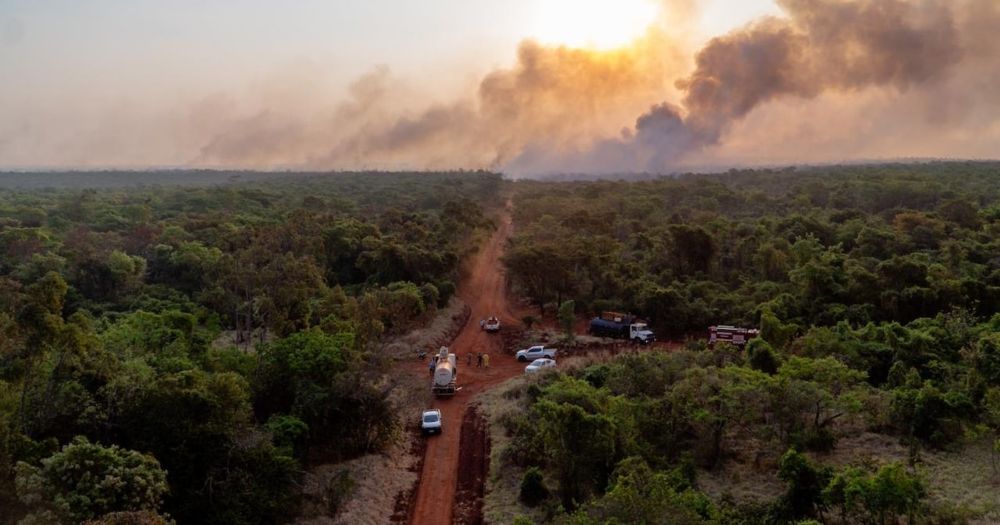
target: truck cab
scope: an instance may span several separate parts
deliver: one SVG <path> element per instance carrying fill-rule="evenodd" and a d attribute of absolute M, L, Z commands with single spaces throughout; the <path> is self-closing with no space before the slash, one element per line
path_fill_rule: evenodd
<path fill-rule="evenodd" d="M 500 320 L 495 316 L 491 316 L 491 317 L 482 321 L 481 324 L 482 329 L 490 333 L 494 333 L 499 332 L 500 328 Z"/>
<path fill-rule="evenodd" d="M 629 326 L 629 340 L 639 344 L 645 345 L 653 343 L 655 340 L 655 335 L 648 327 L 647 323 L 634 323 Z"/>
<path fill-rule="evenodd" d="M 655 334 L 651 331 L 646 323 L 640 321 L 634 316 L 616 312 L 607 311 L 592 319 L 588 328 L 588 333 L 595 336 L 619 338 L 624 339 L 640 344 L 650 344 L 655 341 Z"/>

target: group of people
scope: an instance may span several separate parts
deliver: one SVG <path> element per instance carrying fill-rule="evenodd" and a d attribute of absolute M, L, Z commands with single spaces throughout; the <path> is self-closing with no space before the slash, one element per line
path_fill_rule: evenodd
<path fill-rule="evenodd" d="M 477 362 L 476 367 L 489 368 L 489 354 L 480 352 L 475 354 Z M 467 354 L 467 362 L 468 366 L 472 366 L 473 354 L 471 352 Z"/>
<path fill-rule="evenodd" d="M 475 354 L 476 362 L 476 367 L 483 368 L 489 368 L 490 364 L 490 357 L 488 353 L 479 352 Z M 429 373 L 433 376 L 439 357 L 440 356 L 434 355 L 430 357 L 428 365 Z M 467 363 L 471 368 L 474 354 L 470 352 L 467 355 Z"/>

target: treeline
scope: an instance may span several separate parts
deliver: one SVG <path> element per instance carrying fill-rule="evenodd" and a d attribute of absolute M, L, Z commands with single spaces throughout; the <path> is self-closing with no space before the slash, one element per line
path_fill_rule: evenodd
<path fill-rule="evenodd" d="M 283 171 L 223 170 L 209 169 L 151 169 L 138 171 L 120 170 L 26 170 L 0 171 L 0 188 L 19 190 L 84 189 L 114 189 L 144 187 L 148 189 L 180 186 L 189 187 L 211 187 L 223 185 L 277 182 L 282 183 L 294 179 L 321 179 L 333 176 L 350 177 L 360 176 L 369 177 L 374 176 L 387 178 L 421 176 L 423 172 L 349 172 Z M 451 176 L 471 175 L 476 176 L 489 174 L 482 171 L 456 171 L 443 174 Z"/>
<path fill-rule="evenodd" d="M 680 337 L 719 324 L 756 324 L 765 310 L 799 326 L 828 325 L 844 320 L 856 325 L 871 322 L 907 322 L 958 307 L 986 317 L 1000 307 L 1000 163 L 953 163 L 938 164 L 736 172 L 723 175 L 694 175 L 632 183 L 617 181 L 566 183 L 519 182 L 515 210 L 516 234 L 505 262 L 519 288 L 542 308 L 573 298 L 583 311 L 626 310 L 647 316 L 662 334 Z"/>
<path fill-rule="evenodd" d="M 379 380 L 379 340 L 421 324 L 454 294 L 459 262 L 492 226 L 483 208 L 495 203 L 500 176 L 491 174 L 351 174 L 281 178 L 252 184 L 120 190 L 29 190 L 0 193 L 0 505 L 0 523 L 31 522 L 159 522 L 165 515 L 182 523 L 277 523 L 295 514 L 303 465 L 312 462 L 344 459 L 384 449 L 400 428 L 384 382 Z"/>
<path fill-rule="evenodd" d="M 1000 476 L 1000 338 L 1000 164 L 941 164 L 746 172 L 640 182 L 518 183 L 514 236 L 506 262 L 517 285 L 543 307 L 573 299 L 585 315 L 609 308 L 646 316 L 660 333 L 688 339 L 685 351 L 624 357 L 567 374 L 555 374 L 507 395 L 524 397 L 527 407 L 500 420 L 513 439 L 501 460 L 525 470 L 522 500 L 545 509 L 545 520 L 561 523 L 793 523 L 809 519 L 825 523 L 958 523 L 987 509 L 960 508 L 929 497 L 934 488 L 921 467 L 921 455 L 928 450 L 961 450 L 969 443 L 989 442 L 993 452 L 992 476 Z M 773 466 L 772 475 L 787 487 L 783 497 L 751 503 L 709 498 L 698 486 L 698 473 L 730 467 L 735 460 Z M 867 433 L 887 436 L 904 444 L 908 457 L 835 468 L 822 463 L 844 438 Z M 762 334 L 742 351 L 724 344 L 708 350 L 697 336 L 715 323 L 759 327 Z"/>

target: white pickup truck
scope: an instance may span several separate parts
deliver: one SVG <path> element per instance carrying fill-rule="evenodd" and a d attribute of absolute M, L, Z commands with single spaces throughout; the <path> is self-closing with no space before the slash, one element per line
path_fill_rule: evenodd
<path fill-rule="evenodd" d="M 519 350 L 516 354 L 517 360 L 521 362 L 533 361 L 542 358 L 555 359 L 557 351 L 556 349 L 546 348 L 542 345 L 536 345 L 523 350 Z"/>
<path fill-rule="evenodd" d="M 490 333 L 494 333 L 499 332 L 500 328 L 500 320 L 495 316 L 491 316 L 490 318 L 482 320 L 480 323 L 482 329 Z"/>

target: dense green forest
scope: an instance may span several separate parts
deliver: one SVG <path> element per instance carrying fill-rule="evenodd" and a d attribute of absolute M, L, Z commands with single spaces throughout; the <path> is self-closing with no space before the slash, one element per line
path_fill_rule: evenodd
<path fill-rule="evenodd" d="M 997 482 L 1000 471 L 1000 166 L 994 163 L 933 163 L 929 164 L 744 171 L 633 182 L 519 183 L 515 196 L 515 233 L 505 260 L 518 289 L 545 310 L 572 300 L 582 316 L 611 308 L 647 317 L 660 335 L 687 341 L 684 350 L 633 355 L 549 375 L 504 393 L 519 409 L 502 413 L 499 422 L 512 440 L 499 454 L 501 465 L 523 469 L 522 502 L 536 509 L 533 519 L 578 524 L 647 523 L 789 523 L 814 519 L 824 523 L 961 523 L 978 515 L 988 522 L 1000 518 L 994 488 L 992 508 L 969 508 L 928 495 L 939 491 L 924 473 L 922 456 L 944 450 L 960 453 L 967 444 L 989 441 L 994 457 L 978 466 Z M 786 492 L 769 500 L 746 502 L 711 498 L 698 486 L 701 474 L 723 469 L 749 454 L 757 464 L 771 465 Z M 890 436 L 909 450 L 905 458 L 844 465 L 827 464 L 843 441 L 867 433 Z M 699 336 L 716 323 L 760 327 L 762 336 L 742 350 L 722 344 L 708 350 Z"/>
<path fill-rule="evenodd" d="M 164 515 L 181 523 L 278 523 L 295 515 L 302 469 L 312 462 L 340 460 L 383 449 L 401 430 L 396 412 L 371 371 L 379 369 L 378 341 L 421 324 L 454 294 L 459 263 L 493 226 L 483 212 L 497 200 L 500 176 L 488 173 L 279 175 L 258 173 L 243 183 L 240 174 L 179 174 L 176 183 L 198 181 L 200 185 L 126 187 L 101 181 L 156 181 L 148 174 L 62 175 L 22 174 L 12 182 L 28 180 L 33 188 L 0 191 L 0 523 L 160 522 Z M 72 188 L 89 180 L 104 189 Z"/>
<path fill-rule="evenodd" d="M 16 175 L 0 195 L 0 523 L 281 523 L 296 515 L 305 468 L 385 450 L 402 432 L 401 416 L 373 371 L 387 370 L 380 344 L 426 323 L 455 294 L 461 263 L 494 227 L 488 217 L 509 189 L 513 196 L 514 231 L 504 258 L 514 290 L 544 312 L 586 316 L 609 309 L 638 313 L 675 346 L 604 360 L 593 358 L 505 386 L 493 421 L 507 437 L 495 446 L 492 478 L 516 472 L 524 523 L 610 524 L 947 523 L 1000 520 L 1000 498 L 989 508 L 950 501 L 927 460 L 988 443 L 991 454 L 978 466 L 994 484 L 1000 480 L 1000 163 L 933 163 L 927 164 L 740 171 L 636 181 L 506 182 L 493 173 L 250 174 L 172 171 L 157 186 L 155 174 Z M 779 493 L 747 501 L 721 492 L 710 483 L 741 464 L 776 482 Z M 744 349 L 703 343 L 705 329 L 717 323 L 759 327 L 762 335 Z M 843 461 L 868 436 L 884 437 L 901 448 L 901 456 Z"/>

